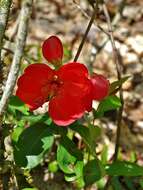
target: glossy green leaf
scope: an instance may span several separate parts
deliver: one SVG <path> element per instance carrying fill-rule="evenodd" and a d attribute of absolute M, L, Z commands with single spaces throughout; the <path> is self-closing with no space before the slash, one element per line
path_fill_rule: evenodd
<path fill-rule="evenodd" d="M 53 123 L 51 123 L 50 126 L 52 133 L 56 135 L 66 136 L 67 132 L 68 132 L 68 128 L 64 127 L 60 127 Z M 46 122 L 43 123 L 48 124 Z"/>
<path fill-rule="evenodd" d="M 101 133 L 101 129 L 97 126 L 91 125 L 88 127 L 82 125 L 76 124 L 74 124 L 70 126 L 71 129 L 80 134 L 80 135 L 83 139 L 84 142 L 88 147 L 92 154 L 95 154 L 95 150 L 96 142 L 97 138 L 99 137 Z"/>
<path fill-rule="evenodd" d="M 115 190 L 123 190 L 123 188 L 118 178 L 119 177 L 112 177 L 111 179 L 111 183 L 114 189 Z"/>
<path fill-rule="evenodd" d="M 66 136 L 64 136 L 60 142 L 59 146 L 58 144 L 57 155 L 57 161 L 59 166 L 61 170 L 68 174 L 72 174 L 75 173 L 74 170 L 75 166 L 75 162 L 78 160 L 82 160 L 82 153 L 77 148 L 75 144 Z"/>
<path fill-rule="evenodd" d="M 106 145 L 104 145 L 101 153 L 101 161 L 103 165 L 107 164 L 108 158 L 108 146 Z"/>
<path fill-rule="evenodd" d="M 89 128 L 88 128 L 85 126 L 77 124 L 74 124 L 70 126 L 71 129 L 80 134 L 80 135 L 83 139 L 86 145 L 90 147 L 90 137 L 89 139 L 90 135 Z"/>
<path fill-rule="evenodd" d="M 11 136 L 13 143 L 16 143 L 18 140 L 20 135 L 23 131 L 24 130 L 24 126 L 16 126 L 18 127 L 14 128 L 12 133 Z"/>
<path fill-rule="evenodd" d="M 27 116 L 23 116 L 22 119 L 25 121 L 27 121 L 32 125 L 36 123 L 44 123 L 48 125 L 50 125 L 52 122 L 51 118 L 49 117 L 47 113 L 46 114 L 34 115 L 31 113 L 31 114 Z"/>
<path fill-rule="evenodd" d="M 89 185 L 94 183 L 103 177 L 105 173 L 104 169 L 102 165 L 99 160 L 95 159 L 90 161 L 85 165 L 83 172 L 84 170 L 84 180 L 86 185 Z"/>
<path fill-rule="evenodd" d="M 138 165 L 134 163 L 123 161 L 119 161 L 115 162 L 111 164 L 106 166 L 105 168 L 108 175 L 113 176 L 143 176 L 143 167 Z"/>
<path fill-rule="evenodd" d="M 91 146 L 93 147 L 91 151 L 95 150 L 93 151 L 95 151 L 96 142 L 97 140 L 101 135 L 101 128 L 97 126 L 91 124 L 88 126 L 90 135 L 89 137 Z"/>
<path fill-rule="evenodd" d="M 77 161 L 76 165 L 75 166 L 75 172 L 77 177 L 80 178 L 83 176 L 83 170 L 84 164 L 82 159 L 81 161 Z"/>
<path fill-rule="evenodd" d="M 9 101 L 8 108 L 9 109 L 13 111 L 18 110 L 19 111 L 25 115 L 29 115 L 29 109 L 26 105 L 26 104 L 21 101 L 17 96 L 12 96 Z"/>
<path fill-rule="evenodd" d="M 16 164 L 22 167 L 27 168 L 32 168 L 39 164 L 41 161 L 44 153 L 52 146 L 54 138 L 51 132 L 51 131 L 50 127 L 43 124 L 38 124 L 31 126 L 23 131 L 19 137 L 18 141 L 14 146 L 14 157 Z"/>
<path fill-rule="evenodd" d="M 78 188 L 82 189 L 80 188 L 84 187 L 85 184 L 84 180 L 83 171 L 84 163 L 82 159 L 81 161 L 77 161 L 76 165 L 75 166 L 76 179 L 76 183 L 78 187 Z"/>
<path fill-rule="evenodd" d="M 106 184 L 106 179 L 104 177 L 102 178 L 96 182 L 97 189 L 103 190 Z"/>
<path fill-rule="evenodd" d="M 134 187 L 134 182 L 132 178 L 133 177 L 125 177 L 124 180 L 126 185 L 129 190 L 136 190 L 135 185 Z"/>
<path fill-rule="evenodd" d="M 103 116 L 105 112 L 112 110 L 117 109 L 120 107 L 121 107 L 121 103 L 120 99 L 116 96 L 109 96 L 102 101 L 100 103 L 98 107 L 96 112 L 94 114 L 96 119 L 96 117 L 101 117 Z"/>
<path fill-rule="evenodd" d="M 77 178 L 75 173 L 71 173 L 73 174 L 65 174 L 65 176 L 64 176 L 66 181 L 69 182 L 75 181 L 76 179 Z"/>
<path fill-rule="evenodd" d="M 76 160 L 76 158 L 69 153 L 62 145 L 59 145 L 57 151 L 57 159 L 60 169 L 64 171 L 65 173 L 69 174 L 74 173 L 74 171 L 73 166 Z"/>

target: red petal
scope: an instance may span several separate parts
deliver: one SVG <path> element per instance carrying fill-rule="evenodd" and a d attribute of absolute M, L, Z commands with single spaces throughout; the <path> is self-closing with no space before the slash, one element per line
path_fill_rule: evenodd
<path fill-rule="evenodd" d="M 38 107 L 42 106 L 43 103 L 47 101 L 48 93 L 48 86 L 47 84 L 48 82 L 53 76 L 54 71 L 48 66 L 44 64 L 32 64 L 26 68 L 24 74 L 19 78 L 17 83 L 18 87 L 16 94 L 19 98 L 29 106 L 31 110 L 37 109 Z M 46 90 L 44 89 L 47 88 Z"/>
<path fill-rule="evenodd" d="M 87 111 L 91 111 L 92 107 L 92 94 L 91 92 L 92 88 L 92 84 L 90 80 L 88 78 L 88 71 L 86 67 L 82 64 L 73 62 L 74 63 L 69 63 L 61 67 L 58 72 L 58 75 L 64 82 L 62 89 L 64 91 L 70 95 L 76 97 L 82 101 L 84 106 Z"/>
<path fill-rule="evenodd" d="M 92 109 L 92 99 L 93 101 L 92 87 L 93 87 L 91 81 L 90 83 L 90 87 L 87 92 L 87 93 L 83 98 L 83 103 L 86 109 L 86 111 L 90 112 Z"/>
<path fill-rule="evenodd" d="M 46 40 L 44 42 L 42 46 L 42 49 L 43 55 L 45 58 L 46 59 L 50 62 L 62 60 L 63 54 L 63 47 L 61 42 L 59 38 L 55 36 L 52 36 L 50 37 Z"/>
<path fill-rule="evenodd" d="M 88 78 L 88 71 L 86 67 L 82 64 L 78 63 L 70 63 L 61 67 L 57 72 L 57 74 L 62 81 L 64 82 L 62 88 L 62 90 L 68 92 L 69 95 L 76 96 L 79 98 L 84 97 L 87 92 L 89 88 L 90 82 Z"/>
<path fill-rule="evenodd" d="M 80 99 L 70 96 L 67 94 L 63 94 L 58 96 L 57 96 L 52 99 L 49 104 L 49 114 L 54 122 L 55 123 L 60 126 L 66 126 L 72 123 L 76 120 L 82 117 L 84 113 L 85 109 L 83 105 L 80 100 Z"/>
<path fill-rule="evenodd" d="M 101 100 L 105 98 L 108 94 L 109 90 L 109 85 L 110 85 L 108 80 L 102 75 L 101 75 L 94 73 L 95 74 L 91 77 L 91 81 L 93 85 L 93 91 L 92 89 L 93 93 L 93 99 L 97 100 Z"/>
<path fill-rule="evenodd" d="M 75 62 L 70 62 L 72 63 L 68 63 L 62 66 L 58 71 L 58 75 L 62 77 L 62 79 L 67 80 L 71 80 L 71 76 L 72 78 L 72 79 L 76 80 L 76 77 L 88 77 L 88 70 L 84 64 L 79 63 Z"/>

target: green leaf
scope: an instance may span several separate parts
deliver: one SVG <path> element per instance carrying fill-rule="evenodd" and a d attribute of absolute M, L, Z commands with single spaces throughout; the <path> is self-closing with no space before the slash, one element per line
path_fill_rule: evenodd
<path fill-rule="evenodd" d="M 92 150 L 90 151 L 94 151 L 93 150 L 95 151 L 95 148 L 97 139 L 98 138 L 101 136 L 101 128 L 97 126 L 91 124 L 88 126 L 90 135 L 89 137 L 91 146 L 92 146 Z"/>
<path fill-rule="evenodd" d="M 29 115 L 29 111 L 28 113 L 29 109 L 26 105 L 26 104 L 21 101 L 17 96 L 12 96 L 9 101 L 8 108 L 8 109 L 13 111 L 18 110 L 19 111 L 25 115 Z"/>
<path fill-rule="evenodd" d="M 76 179 L 76 183 L 79 189 L 80 188 L 81 190 L 82 186 L 83 188 L 85 184 L 84 181 L 83 172 L 84 162 L 82 161 L 77 161 L 77 162 L 75 166 Z"/>
<path fill-rule="evenodd" d="M 27 116 L 23 116 L 22 119 L 26 121 L 30 122 L 31 126 L 32 125 L 36 123 L 44 123 L 48 125 L 50 125 L 52 122 L 51 118 L 49 117 L 47 113 L 45 114 L 35 115 L 31 114 Z"/>
<path fill-rule="evenodd" d="M 75 144 L 66 136 L 64 136 L 60 142 L 59 146 L 58 144 L 57 155 L 57 161 L 59 166 L 61 170 L 65 172 L 67 174 L 72 174 L 76 172 L 74 172 L 75 162 L 78 160 L 82 160 L 82 153 L 77 149 Z"/>
<path fill-rule="evenodd" d="M 78 149 L 77 148 L 77 147 L 74 142 L 67 137 L 68 136 L 63 136 L 60 143 L 64 148 L 65 146 L 65 148 L 71 155 L 75 156 L 77 160 L 82 160 L 83 159 L 83 155 L 81 151 Z"/>
<path fill-rule="evenodd" d="M 94 183 L 103 177 L 105 173 L 104 169 L 102 165 L 99 160 L 95 159 L 90 161 L 85 165 L 83 172 L 84 172 L 84 180 L 86 185 L 89 185 Z"/>
<path fill-rule="evenodd" d="M 51 132 L 51 131 L 50 127 L 43 124 L 38 124 L 31 126 L 23 131 L 19 137 L 18 141 L 14 146 L 14 157 L 16 164 L 22 167 L 31 169 L 40 163 L 44 154 L 47 150 L 49 150 L 53 143 L 54 138 Z"/>
<path fill-rule="evenodd" d="M 28 156 L 30 155 L 26 156 L 27 161 L 27 164 L 26 169 L 31 169 L 35 167 L 40 163 L 41 163 L 43 156 L 43 151 L 42 153 L 38 155 L 36 155 Z"/>
<path fill-rule="evenodd" d="M 76 177 L 75 173 L 71 173 L 73 174 L 65 174 L 65 176 L 64 176 L 66 181 L 69 182 L 75 181 L 77 177 Z"/>
<path fill-rule="evenodd" d="M 104 178 L 102 178 L 96 182 L 97 189 L 102 190 L 103 190 L 106 184 L 106 179 Z"/>
<path fill-rule="evenodd" d="M 117 91 L 123 83 L 127 81 L 130 77 L 131 76 L 128 76 L 124 77 L 117 81 L 114 81 L 114 82 L 110 84 L 110 88 L 109 93 L 110 95 Z"/>
<path fill-rule="evenodd" d="M 143 179 L 140 179 L 139 183 L 141 187 L 142 189 L 143 187 Z"/>
<path fill-rule="evenodd" d="M 70 174 L 74 173 L 74 169 L 73 166 L 76 160 L 76 157 L 72 156 L 65 148 L 64 146 L 60 144 L 58 147 L 57 152 L 57 159 L 59 166 L 61 170 L 68 174 Z"/>
<path fill-rule="evenodd" d="M 137 156 L 135 151 L 133 151 L 130 153 L 130 157 L 129 161 L 131 162 L 135 162 L 137 160 Z"/>
<path fill-rule="evenodd" d="M 76 132 L 80 134 L 80 135 L 83 139 L 86 144 L 90 147 L 90 143 L 89 138 L 90 135 L 89 128 L 88 128 L 85 126 L 77 124 L 72 124 L 74 125 L 70 125 L 70 128 Z"/>
<path fill-rule="evenodd" d="M 108 175 L 113 176 L 143 176 L 143 167 L 140 166 L 134 163 L 123 161 L 119 161 L 115 162 L 111 164 L 106 166 L 105 168 Z"/>
<path fill-rule="evenodd" d="M 93 155 L 94 153 L 95 155 L 95 151 L 96 141 L 97 137 L 99 137 L 101 133 L 101 129 L 97 126 L 91 125 L 88 127 L 74 123 L 76 124 L 70 125 L 70 127 L 71 129 L 80 134 L 80 135 L 83 139 L 84 142 L 87 146 Z"/>
<path fill-rule="evenodd" d="M 11 135 L 11 136 L 13 143 L 16 143 L 18 140 L 20 135 L 23 131 L 24 130 L 24 126 L 18 126 L 15 128 L 14 129 Z"/>
<path fill-rule="evenodd" d="M 36 188 L 23 188 L 25 189 L 21 189 L 24 190 L 39 190 Z"/>
<path fill-rule="evenodd" d="M 102 101 L 100 103 L 98 107 L 96 112 L 94 114 L 96 119 L 96 117 L 101 117 L 103 116 L 105 112 L 116 109 L 120 107 L 121 107 L 121 103 L 120 99 L 116 96 L 109 96 Z"/>
<path fill-rule="evenodd" d="M 119 177 L 112 177 L 111 181 L 112 187 L 113 185 L 114 190 L 123 190 L 123 188 L 118 178 Z"/>
<path fill-rule="evenodd" d="M 75 166 L 75 171 L 77 178 L 81 178 L 83 175 L 83 169 L 84 165 L 83 160 L 80 160 L 79 162 L 78 160 Z"/>
<path fill-rule="evenodd" d="M 107 164 L 108 158 L 108 146 L 106 145 L 104 145 L 101 153 L 101 161 L 103 165 Z"/>
<path fill-rule="evenodd" d="M 135 188 L 133 179 L 130 177 L 125 177 L 124 179 L 125 183 L 129 190 L 136 190 L 136 188 Z"/>
<path fill-rule="evenodd" d="M 50 162 L 48 166 L 48 170 L 53 173 L 57 172 L 58 170 L 58 165 L 57 161 L 53 161 L 51 162 Z"/>
<path fill-rule="evenodd" d="M 52 123 L 50 126 L 51 129 L 54 134 L 57 135 L 66 136 L 67 132 L 68 132 L 68 128 L 62 127 L 57 126 L 56 124 Z"/>

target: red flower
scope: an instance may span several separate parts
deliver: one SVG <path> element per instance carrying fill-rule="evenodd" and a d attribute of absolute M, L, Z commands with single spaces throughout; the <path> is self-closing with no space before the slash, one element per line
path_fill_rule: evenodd
<path fill-rule="evenodd" d="M 84 112 L 86 111 L 86 107 L 84 104 L 84 98 L 85 100 L 87 95 L 91 88 L 91 83 L 88 77 L 88 73 L 87 69 L 83 64 L 77 63 L 68 63 L 60 68 L 59 70 L 53 70 L 45 64 L 33 64 L 27 67 L 23 75 L 19 79 L 17 84 L 18 88 L 16 94 L 22 101 L 29 105 L 30 109 L 32 110 L 36 109 L 41 106 L 45 102 L 49 101 L 49 114 L 53 120 L 56 124 L 64 126 L 69 124 L 73 122 L 79 118 L 83 116 Z"/>
<path fill-rule="evenodd" d="M 17 83 L 18 87 L 16 94 L 20 99 L 28 105 L 31 111 L 36 109 L 41 106 L 46 102 L 49 101 L 49 114 L 54 122 L 58 125 L 64 126 L 68 125 L 72 123 L 76 120 L 82 117 L 85 111 L 91 111 L 92 107 L 92 100 L 95 99 L 100 100 L 104 98 L 108 93 L 109 82 L 103 77 L 99 75 L 95 74 L 90 81 L 87 68 L 83 64 L 72 62 L 74 63 L 69 63 L 62 66 L 57 70 L 51 69 L 48 65 L 44 64 L 32 64 L 26 68 L 24 74 L 19 78 Z M 57 40 L 57 37 L 50 37 L 50 44 L 52 39 L 56 39 L 55 44 L 53 44 L 51 49 L 44 50 L 47 60 L 53 61 L 54 60 L 62 59 L 62 52 L 60 47 L 61 42 Z M 48 43 L 44 48 L 50 47 L 47 39 L 44 43 Z M 56 52 L 52 52 L 54 51 L 53 47 L 55 46 Z M 58 50 L 60 52 L 58 55 Z"/>

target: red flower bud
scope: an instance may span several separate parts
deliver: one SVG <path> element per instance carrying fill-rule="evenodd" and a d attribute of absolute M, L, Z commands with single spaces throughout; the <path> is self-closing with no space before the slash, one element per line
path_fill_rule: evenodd
<path fill-rule="evenodd" d="M 94 73 L 92 77 L 91 76 L 91 80 L 93 87 L 93 91 L 92 89 L 93 95 L 93 99 L 97 100 L 99 101 L 103 99 L 107 96 L 109 91 L 109 87 L 110 85 L 108 80 L 102 75 Z"/>
<path fill-rule="evenodd" d="M 45 58 L 46 59 L 50 62 L 56 66 L 60 64 L 61 64 L 62 59 L 63 55 L 63 47 L 61 42 L 59 38 L 55 36 L 52 36 L 50 37 L 46 40 L 44 42 L 42 46 L 42 51 L 43 55 Z"/>

